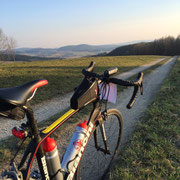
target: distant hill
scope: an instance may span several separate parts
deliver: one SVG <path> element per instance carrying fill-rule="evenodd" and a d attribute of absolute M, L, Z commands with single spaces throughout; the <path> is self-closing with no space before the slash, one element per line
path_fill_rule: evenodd
<path fill-rule="evenodd" d="M 44 57 L 48 57 L 52 56 L 52 55 L 57 53 L 56 49 L 44 48 L 17 48 L 19 49 L 14 49 L 16 54 L 21 55 L 33 56 Z"/>
<path fill-rule="evenodd" d="M 58 48 L 21 48 L 15 49 L 15 53 L 19 55 L 25 55 L 32 56 L 45 57 L 52 58 L 50 57 L 56 58 L 54 57 L 61 58 L 69 58 L 76 57 L 89 56 L 105 52 L 108 52 L 114 49 L 120 45 L 96 45 L 98 46 L 83 44 L 79 44 L 81 45 L 75 45 L 65 46 Z"/>
<path fill-rule="evenodd" d="M 38 61 L 53 60 L 58 58 L 54 58 L 50 57 L 52 58 L 44 57 L 33 56 L 21 55 L 17 55 L 16 53 L 15 57 L 15 61 L 27 61 L 25 62 L 29 61 L 28 62 L 34 61 Z M 1 56 L 1 60 L 6 61 L 14 61 L 14 59 L 12 55 L 3 54 L 2 57 L 3 55 L 3 59 Z M 60 59 L 59 57 L 58 59 Z"/>
<path fill-rule="evenodd" d="M 162 55 L 169 56 L 180 55 L 180 35 L 176 38 L 170 36 L 163 38 L 158 39 L 151 42 L 147 42 L 137 43 L 119 47 L 113 50 L 106 55 L 109 56 L 115 56 L 134 55 Z"/>
<path fill-rule="evenodd" d="M 136 44 L 135 44 L 123 46 L 117 48 L 108 53 L 107 56 L 116 56 L 129 55 L 133 55 L 134 54 L 133 51 L 134 47 L 140 44 L 140 43 Z"/>
<path fill-rule="evenodd" d="M 109 51 L 119 46 L 117 45 L 95 45 L 97 46 L 93 45 L 81 44 L 79 45 L 74 45 L 61 47 L 57 50 L 62 51 L 67 51 L 82 52 L 100 52 Z"/>
<path fill-rule="evenodd" d="M 99 45 L 90 45 L 86 44 L 74 45 L 70 45 L 57 48 L 18 48 L 14 49 L 16 54 L 19 55 L 34 56 L 38 57 L 55 58 L 71 58 L 82 57 L 95 56 L 99 56 L 104 55 L 110 52 L 118 47 L 135 43 L 139 42 L 141 41 L 133 41 L 129 42 L 121 43 L 117 44 Z"/>

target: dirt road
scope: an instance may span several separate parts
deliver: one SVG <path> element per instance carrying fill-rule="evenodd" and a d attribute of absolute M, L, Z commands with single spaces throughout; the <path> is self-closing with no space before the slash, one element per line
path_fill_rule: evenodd
<path fill-rule="evenodd" d="M 177 58 L 178 57 L 174 57 L 164 64 L 156 69 L 151 73 L 144 77 L 143 84 L 144 89 L 144 93 L 142 97 L 140 94 L 139 94 L 136 102 L 132 109 L 128 110 L 127 108 L 126 110 L 126 105 L 128 102 L 132 93 L 132 88 L 129 88 L 123 91 L 118 97 L 117 105 L 113 105 L 113 106 L 121 111 L 124 121 L 123 144 L 127 138 L 127 137 L 134 129 L 136 124 L 139 119 L 143 114 L 143 113 L 152 102 L 155 96 L 158 92 L 164 79 L 166 78 L 175 62 Z"/>

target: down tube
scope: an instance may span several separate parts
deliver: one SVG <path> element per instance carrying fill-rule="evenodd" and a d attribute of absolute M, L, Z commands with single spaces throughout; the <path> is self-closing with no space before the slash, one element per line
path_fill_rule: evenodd
<path fill-rule="evenodd" d="M 99 117 L 100 113 L 99 106 L 95 106 L 98 108 L 94 108 L 91 114 L 90 119 L 88 125 L 88 130 L 86 134 L 85 132 L 85 136 L 82 142 L 82 145 L 81 143 L 77 152 L 75 149 L 74 147 L 73 149 L 72 142 L 73 138 L 72 138 L 68 147 L 70 147 L 70 152 L 67 147 L 67 151 L 66 151 L 61 164 L 63 169 L 67 169 L 69 172 L 69 174 L 67 178 L 69 180 L 73 179 L 75 173 L 82 157 L 84 151 L 92 133 L 93 132 L 95 127 L 95 123 Z M 68 160 L 71 159 L 70 161 Z M 73 157 L 72 155 L 73 153 Z M 73 144 L 74 146 L 74 143 Z"/>

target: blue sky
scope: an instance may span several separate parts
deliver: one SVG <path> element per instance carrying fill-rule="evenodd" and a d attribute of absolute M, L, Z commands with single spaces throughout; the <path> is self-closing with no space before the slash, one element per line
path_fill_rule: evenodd
<path fill-rule="evenodd" d="M 83 44 L 91 44 L 95 45 L 106 44 L 113 44 L 138 40 L 152 40 L 164 36 L 171 35 L 175 37 L 180 33 L 180 0 L 28 0 L 0 0 L 0 27 L 6 35 L 13 37 L 17 42 L 17 47 L 47 47 L 52 48 L 66 45 Z"/>

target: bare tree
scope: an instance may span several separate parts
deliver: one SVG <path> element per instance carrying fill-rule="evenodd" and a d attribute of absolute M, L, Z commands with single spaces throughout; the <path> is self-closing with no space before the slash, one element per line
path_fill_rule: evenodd
<path fill-rule="evenodd" d="M 10 37 L 7 39 L 7 50 L 6 48 L 7 53 L 11 60 L 12 57 L 13 61 L 15 61 L 15 51 L 13 50 L 16 46 L 17 43 L 16 42 L 14 38 Z"/>
<path fill-rule="evenodd" d="M 6 42 L 5 44 L 6 40 L 6 37 L 1 28 L 0 30 L 0 60 L 2 60 L 3 56 L 3 52 L 6 48 Z"/>
<path fill-rule="evenodd" d="M 13 59 L 15 62 L 15 53 L 13 49 L 16 47 L 16 42 L 14 38 L 6 36 L 3 32 L 1 28 L 0 31 L 0 60 L 3 60 L 6 55 L 9 59 Z"/>
<path fill-rule="evenodd" d="M 3 50 L 4 49 L 5 41 L 5 35 L 2 30 L 1 28 L 0 30 L 0 50 Z"/>

